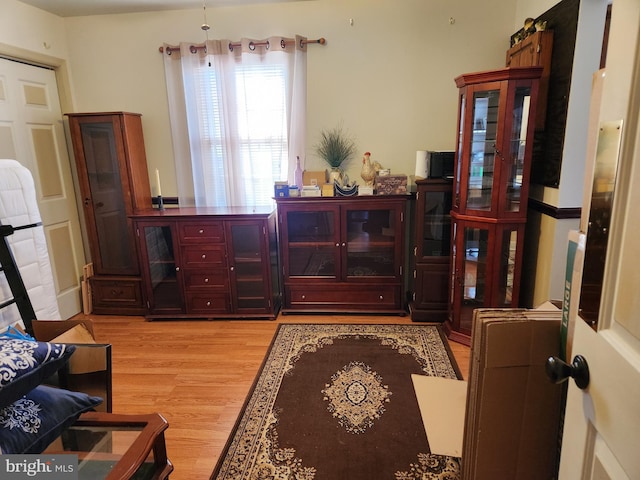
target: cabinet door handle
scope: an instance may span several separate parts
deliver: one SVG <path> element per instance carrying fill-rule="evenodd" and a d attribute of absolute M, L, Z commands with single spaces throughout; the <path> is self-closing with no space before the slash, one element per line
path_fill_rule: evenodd
<path fill-rule="evenodd" d="M 176 272 L 179 272 L 180 271 L 180 267 L 176 266 L 175 269 Z"/>
<path fill-rule="evenodd" d="M 235 269 L 234 266 L 231 266 L 230 269 L 232 271 L 236 270 Z"/>
<path fill-rule="evenodd" d="M 341 245 L 338 243 L 336 243 L 335 246 L 338 247 Z"/>
<path fill-rule="evenodd" d="M 344 241 L 342 244 L 342 247 L 345 247 L 346 245 L 346 244 Z"/>

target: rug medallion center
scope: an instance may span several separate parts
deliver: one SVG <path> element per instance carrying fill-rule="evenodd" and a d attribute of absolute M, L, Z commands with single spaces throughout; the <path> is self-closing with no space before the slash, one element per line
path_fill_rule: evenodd
<path fill-rule="evenodd" d="M 385 411 L 385 403 L 388 403 L 392 393 L 388 390 L 388 386 L 383 385 L 381 377 L 367 365 L 361 362 L 351 362 L 333 375 L 330 383 L 326 384 L 323 392 L 324 400 L 328 402 L 328 410 L 349 433 L 364 433 Z"/>

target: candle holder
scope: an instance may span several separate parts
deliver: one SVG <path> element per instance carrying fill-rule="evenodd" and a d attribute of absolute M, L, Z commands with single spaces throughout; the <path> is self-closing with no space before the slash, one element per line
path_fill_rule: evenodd
<path fill-rule="evenodd" d="M 157 198 L 158 209 L 160 210 L 164 210 L 164 205 L 162 195 L 158 195 Z"/>

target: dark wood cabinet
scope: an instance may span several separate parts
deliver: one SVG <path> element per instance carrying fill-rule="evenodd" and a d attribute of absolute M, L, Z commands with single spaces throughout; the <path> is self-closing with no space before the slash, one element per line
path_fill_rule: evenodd
<path fill-rule="evenodd" d="M 141 281 L 138 263 L 137 246 L 130 216 L 135 210 L 152 206 L 141 119 L 139 114 L 120 112 L 67 114 L 77 169 L 87 234 L 94 274 L 91 280 L 93 299 L 93 312 L 100 314 L 142 314 L 144 310 L 142 300 Z"/>
<path fill-rule="evenodd" d="M 494 308 L 518 307 L 518 301 L 528 197 L 530 171 L 539 79 L 542 71 L 541 67 L 514 67 L 495 71 L 466 74 L 455 79 L 459 89 L 458 138 L 456 154 L 453 203 L 451 212 L 452 234 L 449 317 L 446 325 L 450 338 L 469 344 L 474 310 L 481 307 Z"/>
<path fill-rule="evenodd" d="M 506 67 L 516 67 L 539 66 L 543 68 L 539 82 L 539 90 L 537 99 L 536 122 L 536 129 L 543 130 L 545 126 L 549 85 L 551 69 L 553 45 L 553 31 L 549 30 L 544 30 L 533 33 L 508 49 L 506 56 Z"/>
<path fill-rule="evenodd" d="M 147 318 L 276 318 L 280 303 L 275 212 L 272 208 L 229 207 L 225 208 L 183 208 L 138 212 L 134 217 L 136 233 L 139 243 Z"/>
<path fill-rule="evenodd" d="M 387 196 L 338 197 L 302 197 L 277 199 L 280 244 L 283 269 L 283 313 L 294 312 L 342 312 L 346 311 L 395 313 L 404 314 L 405 214 L 407 195 L 391 195 Z"/>
<path fill-rule="evenodd" d="M 450 213 L 452 202 L 452 179 L 423 179 L 416 181 L 416 213 L 414 243 L 413 299 L 410 305 L 412 320 L 417 321 L 437 321 L 442 322 L 447 319 L 451 239 L 451 220 Z"/>

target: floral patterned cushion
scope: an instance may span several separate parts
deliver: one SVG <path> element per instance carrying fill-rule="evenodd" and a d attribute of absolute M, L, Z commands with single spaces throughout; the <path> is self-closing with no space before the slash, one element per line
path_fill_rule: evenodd
<path fill-rule="evenodd" d="M 90 410 L 103 402 L 102 398 L 42 385 L 36 388 L 12 404 L 0 410 L 0 454 L 39 454 L 67 428 L 72 425 L 83 412 Z"/>
<path fill-rule="evenodd" d="M 63 366 L 68 360 L 75 349 L 74 345 L 57 344 L 24 339 L 6 338 L 0 338 L 0 408 L 10 405 L 37 386 Z"/>

